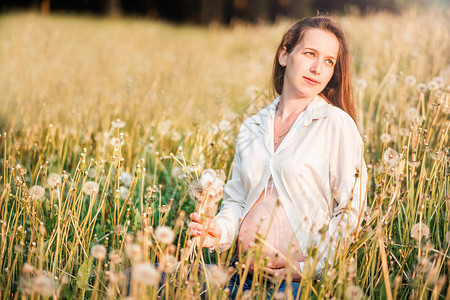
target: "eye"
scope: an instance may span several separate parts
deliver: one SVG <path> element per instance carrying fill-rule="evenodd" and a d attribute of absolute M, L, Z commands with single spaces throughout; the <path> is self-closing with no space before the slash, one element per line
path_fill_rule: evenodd
<path fill-rule="evenodd" d="M 310 51 L 308 51 L 304 53 L 305 55 L 311 57 L 315 57 L 315 53 Z"/>
<path fill-rule="evenodd" d="M 328 59 L 325 61 L 326 63 L 327 64 L 330 66 L 334 66 L 334 62 L 330 59 Z"/>

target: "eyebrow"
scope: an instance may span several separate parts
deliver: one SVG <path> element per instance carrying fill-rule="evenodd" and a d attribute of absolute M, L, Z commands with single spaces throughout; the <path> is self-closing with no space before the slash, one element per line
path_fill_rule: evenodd
<path fill-rule="evenodd" d="M 321 52 L 316 49 L 308 47 L 304 47 L 303 49 L 307 49 L 312 50 L 316 52 L 320 52 L 319 53 Z M 338 60 L 333 56 L 327 56 L 327 58 L 332 58 L 330 59 Z"/>

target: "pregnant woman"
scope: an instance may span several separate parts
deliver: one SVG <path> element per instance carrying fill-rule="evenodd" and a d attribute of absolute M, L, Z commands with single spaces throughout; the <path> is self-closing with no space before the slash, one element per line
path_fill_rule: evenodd
<path fill-rule="evenodd" d="M 267 107 L 244 122 L 238 135 L 232 177 L 225 187 L 224 198 L 219 212 L 213 220 L 203 222 L 197 213 L 191 214 L 190 231 L 193 236 L 206 235 L 203 246 L 223 251 L 231 247 L 237 236 L 235 259 L 245 263 L 250 254 L 249 275 L 245 278 L 234 275 L 230 282 L 231 297 L 235 298 L 240 282 L 245 281 L 240 292 L 251 287 L 252 271 L 263 263 L 264 276 L 273 282 L 289 273 L 294 299 L 297 295 L 303 272 L 311 271 L 318 277 L 327 264 L 332 262 L 335 251 L 342 240 L 359 226 L 366 203 L 365 193 L 367 180 L 367 172 L 363 157 L 363 144 L 355 123 L 356 119 L 351 84 L 348 46 L 342 30 L 336 22 L 329 17 L 318 16 L 299 21 L 285 33 L 275 55 L 273 74 L 273 87 L 279 96 Z M 316 247 L 319 260 L 307 259 L 307 249 L 311 246 Z M 254 245 L 260 245 L 264 260 L 255 261 Z M 283 291 L 286 285 L 283 281 L 279 290 Z"/>

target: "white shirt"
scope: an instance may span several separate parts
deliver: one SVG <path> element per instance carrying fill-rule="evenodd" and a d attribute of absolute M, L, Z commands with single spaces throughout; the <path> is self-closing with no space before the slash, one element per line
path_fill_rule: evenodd
<path fill-rule="evenodd" d="M 241 126 L 237 141 L 232 176 L 225 186 L 224 197 L 220 210 L 215 219 L 223 232 L 218 245 L 220 251 L 228 249 L 238 234 L 240 223 L 252 207 L 264 189 L 271 175 L 280 198 L 303 254 L 307 256 L 309 246 L 316 246 L 320 259 L 314 269 L 316 276 L 323 270 L 327 261 L 331 262 L 342 236 L 348 236 L 361 222 L 366 205 L 366 196 L 367 172 L 363 156 L 363 144 L 355 123 L 347 113 L 325 101 L 321 96 L 316 96 L 299 116 L 275 153 L 274 150 L 274 116 L 280 96 L 263 110 L 249 118 Z M 310 261 L 300 263 L 299 267 L 302 272 Z M 318 232 L 322 229 L 326 231 L 324 236 Z"/>

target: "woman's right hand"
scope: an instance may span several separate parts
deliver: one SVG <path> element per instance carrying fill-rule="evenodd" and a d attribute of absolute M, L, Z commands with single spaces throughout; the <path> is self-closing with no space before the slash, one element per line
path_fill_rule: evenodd
<path fill-rule="evenodd" d="M 190 214 L 191 221 L 188 226 L 188 232 L 191 236 L 196 237 L 200 237 L 204 235 L 202 247 L 213 247 L 217 245 L 221 237 L 222 233 L 221 229 L 214 219 L 207 218 L 209 219 L 204 220 L 205 224 L 202 224 L 201 216 L 195 212 Z"/>

